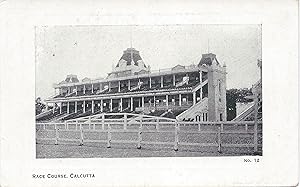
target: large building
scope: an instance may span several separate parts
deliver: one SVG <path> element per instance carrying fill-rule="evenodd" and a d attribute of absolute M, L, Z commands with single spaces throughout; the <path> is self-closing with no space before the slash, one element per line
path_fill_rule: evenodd
<path fill-rule="evenodd" d="M 36 117 L 37 121 L 49 120 L 67 120 L 85 116 L 98 114 L 103 112 L 108 113 L 115 112 L 138 113 L 156 116 L 166 117 L 184 121 L 226 121 L 226 67 L 221 65 L 217 59 L 215 54 L 210 53 L 202 55 L 200 62 L 196 65 L 182 66 L 184 65 L 178 65 L 169 69 L 151 71 L 151 68 L 144 63 L 139 51 L 133 48 L 128 48 L 123 53 L 119 61 L 114 68 L 112 72 L 108 73 L 107 78 L 93 80 L 86 78 L 80 81 L 76 75 L 68 75 L 66 79 L 59 83 L 54 85 L 56 95 L 46 99 L 47 106 L 55 106 L 51 109 L 47 107 L 47 111 Z M 46 113 L 51 114 L 47 117 Z"/>

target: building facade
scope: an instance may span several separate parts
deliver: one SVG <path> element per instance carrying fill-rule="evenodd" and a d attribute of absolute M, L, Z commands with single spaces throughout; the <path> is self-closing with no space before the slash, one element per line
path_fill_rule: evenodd
<path fill-rule="evenodd" d="M 107 77 L 102 79 L 93 80 L 86 78 L 80 81 L 76 75 L 68 75 L 66 79 L 59 83 L 54 85 L 56 95 L 46 99 L 47 106 L 53 105 L 52 112 L 60 116 L 59 120 L 65 120 L 82 116 L 98 114 L 103 112 L 107 113 L 112 112 L 129 112 L 146 114 L 150 115 L 174 118 L 185 121 L 226 121 L 226 66 L 221 66 L 215 55 L 211 53 L 202 55 L 200 62 L 196 65 L 182 66 L 184 65 L 178 65 L 169 69 L 151 71 L 151 68 L 145 64 L 140 55 L 139 51 L 133 48 L 128 48 L 123 53 L 119 61 L 112 72 L 108 73 Z"/>

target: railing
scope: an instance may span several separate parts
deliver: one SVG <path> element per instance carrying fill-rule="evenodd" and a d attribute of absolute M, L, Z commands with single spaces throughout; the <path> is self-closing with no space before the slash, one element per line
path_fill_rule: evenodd
<path fill-rule="evenodd" d="M 217 147 L 218 152 L 222 153 L 222 148 L 228 147 L 243 148 L 254 148 L 255 151 L 262 144 L 258 142 L 258 137 L 262 132 L 262 122 L 257 122 L 258 129 L 254 121 L 234 122 L 187 122 L 169 121 L 163 118 L 156 118 L 156 120 L 153 118 L 144 119 L 140 118 L 132 121 L 128 123 L 127 118 L 123 119 L 103 119 L 76 120 L 75 122 L 53 123 L 36 123 L 37 135 L 37 143 L 44 140 L 51 141 L 55 141 L 56 145 L 63 141 L 78 142 L 80 146 L 89 143 L 106 143 L 108 148 L 110 148 L 112 143 L 125 144 L 136 144 L 138 149 L 147 144 L 158 145 L 171 145 L 176 152 L 180 146 Z M 209 142 L 192 142 L 179 140 L 187 135 L 203 135 L 213 140 Z M 254 141 L 243 143 L 228 142 L 225 137 L 229 135 L 231 139 L 231 135 L 247 137 Z M 154 141 L 143 139 L 143 134 L 154 134 L 160 136 L 167 137 L 169 141 Z M 125 136 L 129 139 L 123 140 L 112 139 L 112 135 L 117 132 L 118 136 L 131 133 L 136 134 L 135 140 L 132 140 L 133 136 L 131 135 Z M 43 132 L 53 133 L 51 137 L 38 137 Z M 63 133 L 72 133 L 67 136 Z M 99 138 L 101 135 L 105 137 L 104 139 Z M 97 135 L 91 135 L 91 133 L 96 133 Z M 75 138 L 71 135 L 77 135 Z"/>

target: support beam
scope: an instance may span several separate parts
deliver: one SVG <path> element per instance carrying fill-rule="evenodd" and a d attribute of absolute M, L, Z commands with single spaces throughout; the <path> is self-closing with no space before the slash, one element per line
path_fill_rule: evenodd
<path fill-rule="evenodd" d="M 70 102 L 67 102 L 67 112 L 69 115 L 70 111 Z"/>
<path fill-rule="evenodd" d="M 130 100 L 130 110 L 133 111 L 133 97 L 131 97 Z"/>
<path fill-rule="evenodd" d="M 108 90 L 111 91 L 111 82 L 108 82 Z"/>
<path fill-rule="evenodd" d="M 86 109 L 86 103 L 84 99 L 83 104 L 83 113 L 85 113 Z"/>
<path fill-rule="evenodd" d="M 131 86 L 130 85 L 130 80 L 128 80 L 128 89 L 129 91 Z"/>
<path fill-rule="evenodd" d="M 165 86 L 163 84 L 163 76 L 161 76 L 161 87 Z"/>
<path fill-rule="evenodd" d="M 92 87 L 91 93 L 95 92 L 94 91 L 94 88 L 92 83 L 91 87 Z"/>
<path fill-rule="evenodd" d="M 101 99 L 100 102 L 100 110 L 102 114 L 103 111 L 103 99 Z"/>
<path fill-rule="evenodd" d="M 61 101 L 60 106 L 60 115 L 62 112 L 62 107 L 63 103 Z"/>
<path fill-rule="evenodd" d="M 118 82 L 118 92 L 122 91 L 121 90 L 121 84 L 119 80 Z"/>
<path fill-rule="evenodd" d="M 86 91 L 86 86 L 84 84 L 83 93 L 84 95 Z"/>
<path fill-rule="evenodd" d="M 92 109 L 92 113 L 94 113 L 94 100 L 92 100 L 92 107 L 91 105 Z"/>
<path fill-rule="evenodd" d="M 122 112 L 123 108 L 122 109 L 123 105 L 123 100 L 124 99 L 120 98 L 120 112 Z"/>
<path fill-rule="evenodd" d="M 173 75 L 173 86 L 177 85 L 176 84 L 176 78 L 174 73 Z"/>
<path fill-rule="evenodd" d="M 75 102 L 75 113 L 77 113 L 77 104 L 78 104 L 76 100 Z"/>
<path fill-rule="evenodd" d="M 112 102 L 114 101 L 111 99 L 110 100 L 110 112 L 114 111 L 113 110 L 112 106 L 113 106 Z"/>
<path fill-rule="evenodd" d="M 152 80 L 150 76 L 149 79 L 149 88 L 151 88 Z"/>
<path fill-rule="evenodd" d="M 155 108 L 156 104 L 156 98 L 157 97 L 153 96 L 154 98 L 154 103 L 153 105 Z"/>
<path fill-rule="evenodd" d="M 166 95 L 166 105 L 168 109 L 168 95 Z"/>
<path fill-rule="evenodd" d="M 203 94 L 203 90 L 201 86 L 200 91 L 200 100 L 202 100 Z"/>
<path fill-rule="evenodd" d="M 181 106 L 181 94 L 179 94 L 179 106 Z"/>
<path fill-rule="evenodd" d="M 142 97 L 142 108 L 144 108 L 144 97 Z"/>

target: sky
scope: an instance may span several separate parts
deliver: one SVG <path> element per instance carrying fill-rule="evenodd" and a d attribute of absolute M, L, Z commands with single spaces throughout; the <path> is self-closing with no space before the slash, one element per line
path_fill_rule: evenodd
<path fill-rule="evenodd" d="M 126 48 L 133 47 L 140 51 L 141 56 L 146 65 L 150 65 L 152 70 L 171 68 L 179 64 L 183 65 L 198 64 L 203 54 L 208 52 L 216 54 L 217 58 L 221 65 L 226 64 L 227 68 L 227 89 L 234 88 L 250 88 L 259 78 L 260 73 L 257 64 L 257 59 L 261 59 L 261 25 L 166 25 L 156 26 L 152 25 L 112 26 L 106 26 L 44 26 L 36 27 L 35 37 L 36 57 L 36 96 L 44 99 L 54 94 L 53 84 L 58 83 L 65 79 L 68 74 L 76 74 L 80 80 L 86 77 L 93 79 L 106 76 L 118 62 L 123 53 Z"/>

